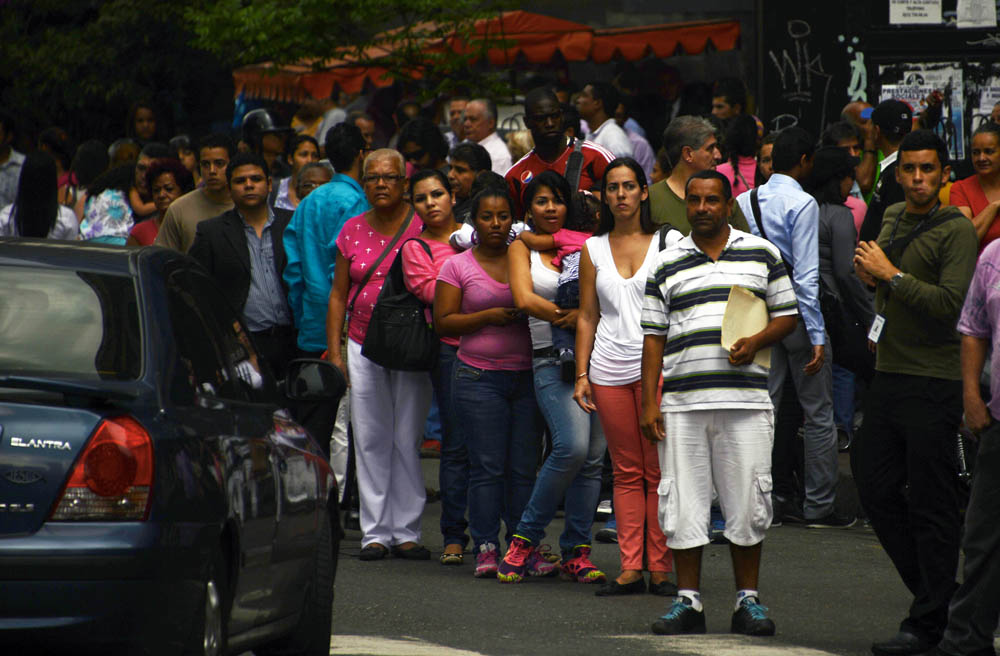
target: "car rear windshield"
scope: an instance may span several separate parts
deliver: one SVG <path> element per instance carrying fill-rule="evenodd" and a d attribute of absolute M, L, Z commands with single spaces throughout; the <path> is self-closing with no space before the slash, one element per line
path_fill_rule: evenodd
<path fill-rule="evenodd" d="M 47 376 L 93 380 L 134 380 L 141 372 L 141 339 L 136 288 L 131 277 L 79 271 L 16 266 L 0 266 L 0 375 Z"/>

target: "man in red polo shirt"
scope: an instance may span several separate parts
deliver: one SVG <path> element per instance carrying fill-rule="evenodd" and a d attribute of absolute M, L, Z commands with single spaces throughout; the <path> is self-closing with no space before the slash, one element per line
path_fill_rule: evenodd
<path fill-rule="evenodd" d="M 578 144 L 565 136 L 562 111 L 554 90 L 545 87 L 532 90 L 524 97 L 525 123 L 532 135 L 535 147 L 511 167 L 505 175 L 511 195 L 516 205 L 516 214 L 519 219 L 524 215 L 522 193 L 533 177 L 546 170 L 553 170 L 567 177 L 567 168 L 570 162 L 570 156 Z M 576 187 L 580 190 L 599 190 L 605 169 L 615 156 L 607 149 L 588 141 L 580 143 L 580 151 L 583 158 Z"/>

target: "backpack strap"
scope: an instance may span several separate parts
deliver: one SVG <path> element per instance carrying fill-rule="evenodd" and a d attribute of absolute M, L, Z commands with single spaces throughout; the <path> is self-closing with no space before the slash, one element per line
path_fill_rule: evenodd
<path fill-rule="evenodd" d="M 665 222 L 658 230 L 658 239 L 659 251 L 663 251 L 666 247 L 666 239 L 667 235 L 671 230 L 675 230 L 671 223 Z"/>

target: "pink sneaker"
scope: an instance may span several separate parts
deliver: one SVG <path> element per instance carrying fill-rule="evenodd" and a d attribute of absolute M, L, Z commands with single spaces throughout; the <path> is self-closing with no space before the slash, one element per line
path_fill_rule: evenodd
<path fill-rule="evenodd" d="M 536 553 L 529 540 L 516 535 L 511 541 L 507 553 L 497 568 L 497 578 L 500 583 L 518 583 L 524 578 L 528 561 Z"/>
<path fill-rule="evenodd" d="M 589 558 L 591 551 L 590 545 L 579 545 L 573 549 L 571 558 L 563 562 L 561 566 L 561 577 L 566 580 L 574 581 L 580 583 L 600 583 L 606 580 L 605 574 L 595 567 Z"/>
<path fill-rule="evenodd" d="M 496 576 L 498 567 L 498 556 L 496 544 L 490 543 L 485 543 L 480 545 L 479 552 L 476 557 L 476 566 L 474 572 L 474 576 L 478 578 L 490 578 Z"/>

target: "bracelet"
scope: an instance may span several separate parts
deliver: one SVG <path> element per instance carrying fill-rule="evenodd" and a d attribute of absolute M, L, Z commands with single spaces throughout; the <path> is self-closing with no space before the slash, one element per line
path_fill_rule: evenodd
<path fill-rule="evenodd" d="M 877 150 L 871 149 L 866 149 L 862 151 L 864 152 L 862 153 L 868 153 L 877 154 Z"/>
<path fill-rule="evenodd" d="M 584 372 L 576 376 L 576 379 L 578 379 L 588 376 L 588 372 Z"/>

